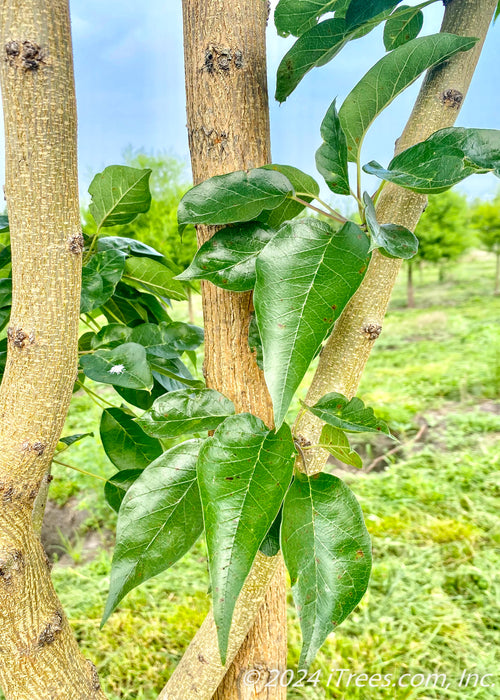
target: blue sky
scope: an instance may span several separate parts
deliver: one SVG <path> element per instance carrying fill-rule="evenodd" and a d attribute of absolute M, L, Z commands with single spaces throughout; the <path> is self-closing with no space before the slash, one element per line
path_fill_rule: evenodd
<path fill-rule="evenodd" d="M 165 150 L 188 162 L 185 109 L 181 11 L 181 0 L 148 0 L 142 3 L 128 0 L 70 0 L 72 19 L 79 120 L 79 142 L 81 194 L 85 193 L 92 175 L 108 165 L 122 162 L 123 149 L 128 146 L 149 151 Z M 280 107 L 273 99 L 276 69 L 292 40 L 278 38 L 271 20 L 268 35 L 269 86 L 271 99 L 273 162 L 292 164 L 314 175 L 314 152 L 320 143 L 319 125 L 334 96 L 340 102 L 375 61 L 384 54 L 381 28 L 363 39 L 353 42 L 331 63 L 308 74 L 293 95 Z M 496 85 L 500 63 L 500 20 L 490 31 L 470 92 L 457 123 L 462 126 L 500 128 L 500 102 Z M 395 137 L 401 132 L 419 87 L 415 84 L 395 101 L 377 121 L 365 141 L 364 161 L 375 159 L 386 165 L 392 153 Z M 499 183 L 494 177 L 475 176 L 461 186 L 471 196 L 487 196 L 494 193 Z M 428 7 L 425 31 L 430 33 L 439 29 L 443 8 L 441 2 Z M 0 177 L 3 181 L 3 155 L 2 151 Z"/>

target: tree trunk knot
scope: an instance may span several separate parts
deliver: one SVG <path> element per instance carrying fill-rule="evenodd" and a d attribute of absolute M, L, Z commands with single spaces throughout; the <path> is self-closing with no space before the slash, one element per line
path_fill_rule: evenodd
<path fill-rule="evenodd" d="M 83 236 L 81 232 L 73 235 L 68 239 L 68 247 L 70 252 L 76 255 L 78 255 L 82 253 L 84 249 L 84 240 Z"/>
<path fill-rule="evenodd" d="M 441 96 L 441 100 L 444 106 L 454 109 L 459 109 L 462 103 L 464 98 L 463 93 L 455 89 L 451 88 L 444 91 Z"/>
<path fill-rule="evenodd" d="M 202 70 L 210 74 L 214 74 L 215 72 L 228 73 L 233 65 L 237 69 L 243 68 L 243 54 L 241 50 L 213 45 L 208 45 L 205 51 L 205 55 Z"/>
<path fill-rule="evenodd" d="M 19 65 L 26 71 L 34 71 L 38 69 L 40 65 L 45 63 L 45 54 L 44 49 L 34 42 L 27 40 L 21 42 L 14 40 L 10 40 L 4 46 L 6 55 L 5 60 L 10 66 Z"/>
<path fill-rule="evenodd" d="M 38 456 L 42 456 L 46 448 L 46 444 L 39 441 L 37 441 L 32 444 L 28 441 L 24 441 L 21 446 L 21 450 L 24 452 L 28 452 L 33 451 Z"/>
<path fill-rule="evenodd" d="M 15 347 L 19 349 L 23 349 L 28 343 L 32 345 L 35 341 L 35 335 L 32 331 L 29 335 L 21 328 L 15 329 L 11 327 L 8 327 L 7 332 L 7 337 L 9 342 Z"/>
<path fill-rule="evenodd" d="M 13 550 L 9 552 L 0 551 L 0 581 L 7 585 L 11 584 L 12 582 L 13 575 L 20 573 L 24 570 L 24 559 L 22 553 L 17 550 Z"/>
<path fill-rule="evenodd" d="M 102 688 L 101 687 L 97 669 L 94 663 L 87 659 L 87 662 L 90 668 L 91 678 L 91 685 L 93 690 L 98 691 Z"/>
<path fill-rule="evenodd" d="M 362 331 L 368 339 L 374 341 L 379 337 L 382 330 L 382 325 L 375 323 L 370 323 L 363 326 Z"/>
<path fill-rule="evenodd" d="M 38 647 L 42 647 L 54 643 L 58 635 L 62 631 L 64 618 L 62 612 L 56 609 L 51 619 L 46 625 L 40 634 L 37 641 Z"/>

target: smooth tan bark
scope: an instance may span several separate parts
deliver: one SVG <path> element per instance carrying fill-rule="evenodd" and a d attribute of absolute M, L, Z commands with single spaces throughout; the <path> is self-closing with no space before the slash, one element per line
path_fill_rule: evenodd
<path fill-rule="evenodd" d="M 339 391 L 348 395 L 354 395 L 374 342 L 382 330 L 382 323 L 393 287 L 402 264 L 375 254 L 362 286 L 337 324 L 323 352 L 308 395 L 310 403 L 329 391 Z M 465 54 L 461 54 L 430 72 L 426 78 L 404 133 L 396 146 L 397 152 L 424 139 L 436 130 L 453 124 L 469 87 L 496 4 L 496 0 L 451 0 L 447 5 L 442 30 L 468 36 L 476 36 L 480 38 L 476 48 Z M 214 665 L 201 663 L 198 657 L 190 653 L 191 649 L 211 649 L 215 638 L 213 621 L 207 620 L 194 638 L 186 656 L 182 660 L 160 698 L 180 700 L 185 696 L 176 693 L 176 688 L 189 689 L 190 678 L 196 677 L 198 690 L 194 698 L 202 700 L 210 696 L 203 693 L 204 684 L 213 682 Z M 414 230 L 423 210 L 425 199 L 406 190 L 387 185 L 379 202 L 378 215 L 381 221 L 396 222 Z M 312 442 L 318 438 L 322 423 L 306 415 L 297 427 L 301 434 Z M 255 615 L 260 608 L 260 597 L 254 589 L 253 595 L 245 596 L 245 590 L 237 603 L 247 608 L 247 620 L 251 618 L 251 606 Z M 319 450 L 314 452 L 308 464 L 308 471 L 314 472 L 324 467 L 325 453 Z M 264 587 L 271 578 L 257 559 L 252 574 Z M 243 623 L 233 634 L 232 643 L 245 639 Z"/>
<path fill-rule="evenodd" d="M 183 9 L 188 133 L 194 184 L 209 177 L 237 170 L 257 167 L 270 161 L 270 137 L 266 64 L 265 30 L 268 16 L 268 3 L 264 0 L 240 0 L 229 3 L 222 0 L 183 0 Z M 209 283 L 202 283 L 202 292 L 205 333 L 205 353 L 204 372 L 207 384 L 232 399 L 238 412 L 250 412 L 260 417 L 269 426 L 273 426 L 272 406 L 263 377 L 248 346 L 248 330 L 252 309 L 252 295 L 226 292 Z M 263 669 L 286 668 L 286 598 L 283 566 L 278 565 L 264 602 L 262 611 L 227 676 L 214 696 L 218 700 L 240 700 L 247 697 L 285 698 L 285 691 L 279 687 L 271 696 L 258 690 L 249 695 L 239 688 L 237 680 L 246 669 L 257 665 Z M 200 244 L 213 234 L 214 230 L 199 226 L 198 240 Z"/>
<path fill-rule="evenodd" d="M 32 524 L 33 506 L 48 469 L 65 419 L 76 374 L 82 243 L 77 183 L 76 152 L 76 116 L 68 0 L 2 0 L 0 7 L 0 72 L 4 111 L 6 148 L 6 196 L 11 232 L 13 289 L 12 313 L 8 330 L 8 360 L 0 392 L 0 683 L 8 700 L 103 699 L 95 667 L 81 655 L 50 579 L 48 562 Z"/>

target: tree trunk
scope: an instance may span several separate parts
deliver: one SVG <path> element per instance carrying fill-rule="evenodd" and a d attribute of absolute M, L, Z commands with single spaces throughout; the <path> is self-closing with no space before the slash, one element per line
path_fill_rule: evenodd
<path fill-rule="evenodd" d="M 6 141 L 6 198 L 10 224 L 12 251 L 13 301 L 8 336 L 8 360 L 0 392 L 0 641 L 0 683 L 8 700 L 86 700 L 103 697 L 94 665 L 82 657 L 51 582 L 48 562 L 32 523 L 34 501 L 45 478 L 66 417 L 76 373 L 82 247 L 76 165 L 76 117 L 68 0 L 2 0 L 0 12 L 0 44 L 3 55 L 0 62 Z"/>
<path fill-rule="evenodd" d="M 413 263 L 409 261 L 407 268 L 407 308 L 415 308 L 414 293 L 413 270 Z"/>
<path fill-rule="evenodd" d="M 266 69 L 265 32 L 269 7 L 265 0 L 242 0 L 237 3 L 228 3 L 223 0 L 183 0 L 188 132 L 194 184 L 213 176 L 237 170 L 258 167 L 270 161 L 270 136 Z M 229 293 L 203 281 L 202 291 L 205 332 L 205 355 L 204 372 L 207 384 L 232 399 L 238 412 L 247 411 L 259 416 L 268 426 L 272 426 L 272 406 L 262 373 L 257 366 L 248 344 L 248 328 L 253 307 L 251 293 Z M 257 666 L 263 670 L 286 667 L 286 603 L 283 566 L 281 564 L 266 597 L 262 611 L 227 676 L 214 697 L 220 700 L 238 700 L 249 697 L 271 697 L 267 692 L 247 695 L 238 680 L 243 670 Z M 214 228 L 198 227 L 198 243 L 202 243 L 213 234 Z M 285 689 L 275 688 L 272 698 L 285 698 Z"/>
<path fill-rule="evenodd" d="M 496 252 L 496 263 L 495 284 L 494 295 L 499 295 L 500 293 L 500 251 Z"/>

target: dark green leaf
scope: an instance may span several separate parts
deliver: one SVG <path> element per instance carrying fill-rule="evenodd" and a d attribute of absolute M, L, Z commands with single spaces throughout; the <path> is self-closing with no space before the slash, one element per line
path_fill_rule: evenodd
<path fill-rule="evenodd" d="M 129 257 L 125 263 L 125 268 L 124 279 L 146 289 L 161 297 L 166 297 L 177 300 L 187 300 L 187 295 L 182 284 L 174 279 L 174 273 L 158 261 L 147 257 Z"/>
<path fill-rule="evenodd" d="M 95 254 L 83 269 L 82 274 L 82 286 L 80 312 L 87 313 L 99 307 L 108 301 L 114 293 L 117 284 L 123 275 L 125 264 L 125 258 L 122 252 L 118 251 L 107 251 Z"/>
<path fill-rule="evenodd" d="M 103 172 L 96 175 L 89 187 L 89 194 L 93 197 L 89 208 L 98 228 L 130 223 L 137 215 L 148 211 L 151 203 L 151 196 L 149 188 L 150 169 L 141 170 L 125 166 L 108 166 Z"/>
<path fill-rule="evenodd" d="M 2 248 L 0 252 L 0 269 L 2 269 L 11 263 L 11 247 L 12 246 L 8 245 Z M 2 232 L 1 230 L 0 233 Z"/>
<path fill-rule="evenodd" d="M 196 475 L 196 463 L 203 440 L 190 440 L 174 447 L 166 452 L 146 468 L 129 489 L 120 508 L 117 527 L 116 544 L 113 559 L 109 594 L 103 618 L 103 624 L 123 597 L 133 588 L 170 567 L 190 549 L 203 531 L 203 519 Z"/>
<path fill-rule="evenodd" d="M 120 322 L 126 325 L 132 326 L 147 320 L 147 312 L 138 304 L 133 303 L 115 295 L 105 304 L 101 307 L 102 312 L 110 323 Z"/>
<path fill-rule="evenodd" d="M 363 464 L 360 455 L 351 449 L 349 443 L 348 439 L 344 432 L 338 428 L 328 424 L 323 426 L 322 432 L 320 438 L 319 444 L 338 460 L 345 464 L 358 468 L 362 468 Z"/>
<path fill-rule="evenodd" d="M 0 308 L 10 307 L 12 303 L 12 280 L 11 276 L 6 278 L 0 278 Z"/>
<path fill-rule="evenodd" d="M 200 380 L 194 379 L 189 371 L 182 361 L 178 357 L 169 359 L 160 357 L 150 357 L 149 362 L 153 375 L 164 387 L 167 392 L 183 389 L 187 386 L 198 389 L 204 387 L 204 382 Z"/>
<path fill-rule="evenodd" d="M 9 232 L 10 228 L 9 227 L 9 223 L 8 216 L 4 215 L 0 215 L 0 233 L 5 233 Z"/>
<path fill-rule="evenodd" d="M 263 210 L 275 208 L 282 204 L 288 195 L 293 193 L 293 187 L 287 178 L 279 172 L 257 168 L 246 171 L 239 171 L 211 178 L 190 190 L 182 199 L 178 209 L 178 219 L 180 230 L 189 224 L 223 225 L 233 223 L 246 222 L 256 218 Z"/>
<path fill-rule="evenodd" d="M 389 435 L 391 434 L 385 422 L 375 416 L 372 408 L 366 407 L 361 399 L 355 397 L 350 400 L 341 394 L 335 392 L 331 392 L 322 397 L 314 406 L 308 408 L 309 411 L 330 425 L 334 426 L 348 432 L 371 432 L 375 433 L 380 432 Z"/>
<path fill-rule="evenodd" d="M 61 446 L 58 452 L 66 449 L 75 443 L 79 442 L 87 437 L 93 437 L 95 433 L 89 432 L 85 433 L 74 434 L 69 436 L 60 437 L 59 443 L 63 443 L 64 447 Z"/>
<path fill-rule="evenodd" d="M 325 223 L 312 219 L 294 220 L 282 227 L 257 260 L 257 280 L 254 296 L 257 321 L 262 341 L 266 382 L 273 401 L 275 420 L 278 427 L 282 424 L 294 393 L 298 387 L 321 344 L 329 334 L 336 320 L 362 281 L 367 266 L 369 240 L 359 227 L 350 221 L 337 234 Z"/>
<path fill-rule="evenodd" d="M 499 2 L 496 9 L 494 17 L 495 22 L 496 20 L 500 14 L 500 2 Z"/>
<path fill-rule="evenodd" d="M 121 251 L 127 255 L 130 253 L 138 257 L 148 257 L 162 260 L 164 258 L 163 254 L 141 241 L 135 239 L 117 236 L 108 236 L 104 237 L 98 237 L 97 246 L 98 251 L 113 250 L 117 250 Z"/>
<path fill-rule="evenodd" d="M 128 490 L 142 473 L 143 469 L 134 469 L 132 470 L 124 470 L 117 473 L 110 478 L 104 485 L 104 492 L 105 498 L 109 505 L 118 513 L 122 502 Z"/>
<path fill-rule="evenodd" d="M 11 307 L 5 307 L 0 309 L 0 330 L 2 330 L 6 326 L 9 321 L 11 313 Z"/>
<path fill-rule="evenodd" d="M 476 44 L 477 39 L 462 37 L 443 33 L 413 39 L 386 55 L 372 67 L 348 95 L 339 112 L 340 121 L 347 139 L 349 160 L 356 162 L 366 131 L 380 112 L 384 109 L 406 88 L 410 85 L 427 69 L 448 59 L 459 51 L 467 51 Z"/>
<path fill-rule="evenodd" d="M 250 349 L 255 352 L 255 359 L 257 364 L 260 369 L 263 369 L 263 358 L 262 343 L 258 327 L 256 317 L 254 312 L 252 314 L 249 326 L 248 340 Z"/>
<path fill-rule="evenodd" d="M 92 334 L 90 341 L 90 349 L 97 349 L 105 347 L 110 348 L 114 348 L 127 342 L 130 338 L 132 331 L 132 329 L 121 324 L 114 323 L 104 326 L 98 333 Z M 86 349 L 82 347 L 81 349 Z"/>
<path fill-rule="evenodd" d="M 94 354 L 81 356 L 80 362 L 86 376 L 98 382 L 116 385 L 131 389 L 150 390 L 153 385 L 153 378 L 148 364 L 145 348 L 135 343 L 126 343 L 110 350 L 98 350 Z"/>
<path fill-rule="evenodd" d="M 319 171 L 324 178 L 329 188 L 336 193 L 346 195 L 350 195 L 350 189 L 348 171 L 347 144 L 345 135 L 341 126 L 336 107 L 336 100 L 334 100 L 328 110 L 321 126 L 321 135 L 323 139 L 323 143 L 316 153 L 316 165 Z"/>
<path fill-rule="evenodd" d="M 182 322 L 173 322 L 169 323 L 164 323 L 160 324 L 163 342 L 172 347 L 177 351 L 181 353 L 183 352 L 196 350 L 204 341 L 204 332 L 202 328 L 194 325 Z"/>
<path fill-rule="evenodd" d="M 255 284 L 255 262 L 257 257 L 276 232 L 262 224 L 251 222 L 233 226 L 219 230 L 206 242 L 200 247 L 189 267 L 180 275 L 176 279 L 180 280 L 205 279 L 226 290 L 239 292 L 252 290 Z"/>
<path fill-rule="evenodd" d="M 418 252 L 418 240 L 414 234 L 409 230 L 402 226 L 394 224 L 388 224 L 380 225 L 377 220 L 374 204 L 369 195 L 365 191 L 364 196 L 366 222 L 371 235 L 370 251 L 380 247 L 382 252 L 393 258 L 410 259 Z"/>
<path fill-rule="evenodd" d="M 149 359 L 154 361 L 153 358 L 159 358 L 172 359 L 177 358 L 179 353 L 173 345 L 165 343 L 163 338 L 161 326 L 155 324 L 147 323 L 136 326 L 131 332 L 130 337 L 130 342 L 134 342 L 143 346 L 146 350 Z"/>
<path fill-rule="evenodd" d="M 345 14 L 346 28 L 350 30 L 366 23 L 385 12 L 392 9 L 402 1 L 400 0 L 351 0 Z"/>
<path fill-rule="evenodd" d="M 276 27 L 279 35 L 285 37 L 292 33 L 295 36 L 299 36 L 316 24 L 319 17 L 328 12 L 336 10 L 339 5 L 345 5 L 347 0 L 280 0 L 275 10 L 274 18 Z"/>
<path fill-rule="evenodd" d="M 145 391 L 135 390 L 117 386 L 113 387 L 116 392 L 128 403 L 139 408 L 144 411 L 150 408 L 156 399 L 165 393 L 165 388 L 155 379 L 152 391 Z"/>
<path fill-rule="evenodd" d="M 207 439 L 200 451 L 197 470 L 205 524 L 214 612 L 222 661 L 225 662 L 230 626 L 235 603 L 261 544 L 277 515 L 292 476 L 295 449 L 289 426 L 284 424 L 279 432 L 269 431 L 260 419 L 249 414 L 240 414 L 227 418 L 217 429 L 212 437 Z"/>
<path fill-rule="evenodd" d="M 100 424 L 100 434 L 103 447 L 110 461 L 120 470 L 143 469 L 162 454 L 163 450 L 160 441 L 147 435 L 135 421 L 131 415 L 119 408 L 110 408 L 103 411 Z"/>
<path fill-rule="evenodd" d="M 266 556 L 271 557 L 276 556 L 280 550 L 280 533 L 282 518 L 282 508 L 280 508 L 279 512 L 260 546 L 259 550 Z"/>
<path fill-rule="evenodd" d="M 297 195 L 306 202 L 310 202 L 319 195 L 320 191 L 319 185 L 311 176 L 292 166 L 273 164 L 262 166 L 265 169 L 276 170 L 286 176 L 292 185 Z M 298 216 L 304 210 L 305 205 L 288 197 L 282 204 L 272 210 L 265 210 L 259 215 L 258 220 L 276 230 L 284 223 Z"/>
<path fill-rule="evenodd" d="M 303 639 L 303 644 L 299 667 L 308 668 L 327 637 L 354 609 L 363 596 L 368 586 L 372 560 L 370 538 L 365 526 L 361 509 L 354 495 L 342 481 L 333 475 L 322 473 L 310 478 L 300 475 L 296 477 L 285 498 L 281 531 L 281 546 L 286 565 L 290 574 L 295 605 L 299 616 Z"/>
<path fill-rule="evenodd" d="M 235 410 L 233 403 L 227 398 L 215 390 L 208 389 L 174 391 L 161 397 L 155 401 L 150 411 L 149 411 L 136 421 L 148 435 L 163 439 L 176 437 L 182 434 L 203 432 L 213 430 L 229 416 L 234 414 Z"/>
<path fill-rule="evenodd" d="M 423 26 L 424 16 L 419 6 L 415 7 L 403 6 L 396 13 L 387 20 L 384 30 L 384 44 L 387 51 L 390 51 L 404 44 L 418 36 Z"/>

